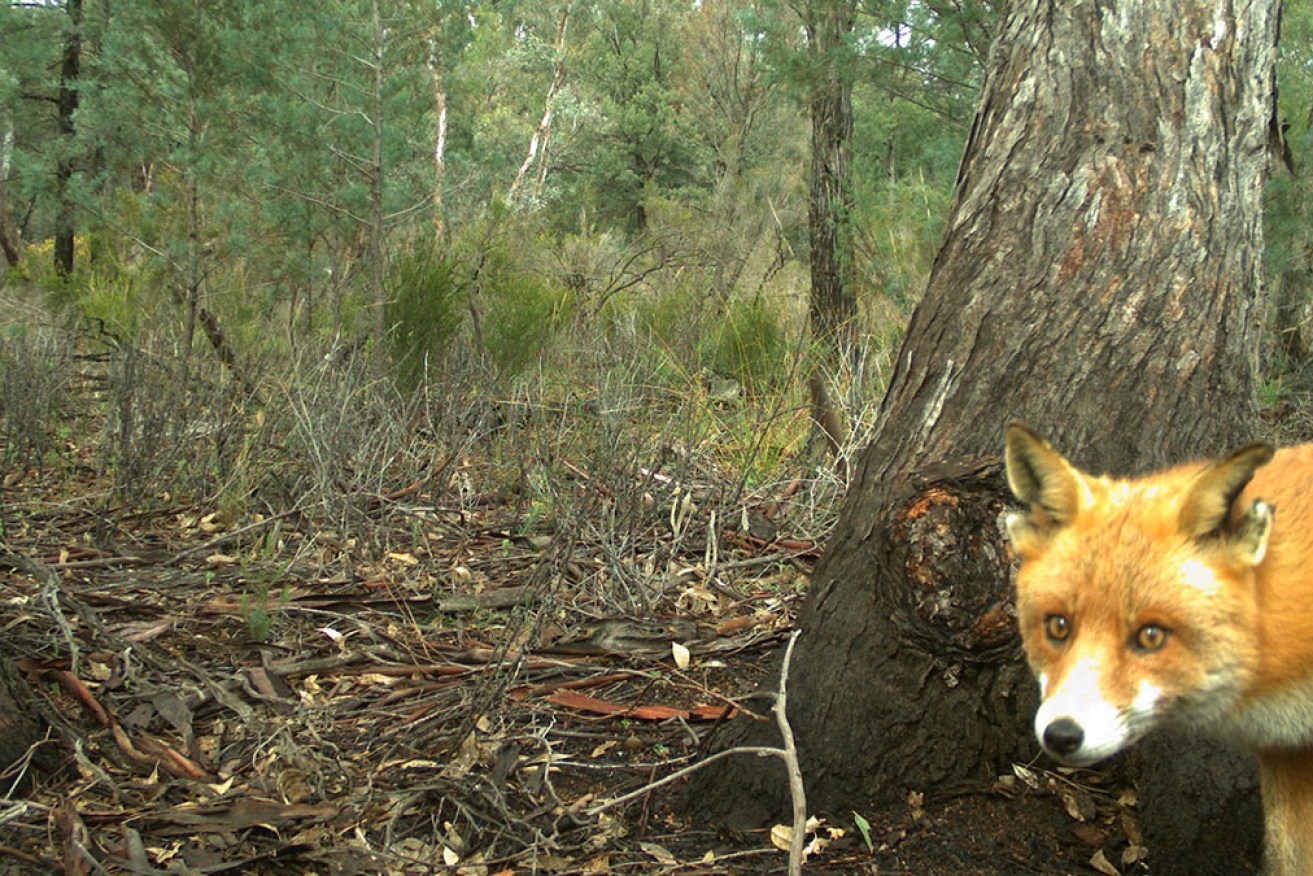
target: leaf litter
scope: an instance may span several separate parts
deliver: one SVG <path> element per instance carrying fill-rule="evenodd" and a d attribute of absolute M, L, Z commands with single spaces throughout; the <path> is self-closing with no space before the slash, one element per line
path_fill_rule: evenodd
<path fill-rule="evenodd" d="M 785 635 L 815 553 L 815 543 L 744 545 L 706 569 L 707 546 L 691 538 L 673 549 L 659 524 L 640 534 L 653 543 L 621 557 L 587 533 L 524 533 L 512 508 L 494 505 L 453 515 L 419 505 L 378 507 L 376 525 L 403 528 L 391 548 L 370 561 L 341 533 L 319 529 L 306 514 L 223 525 L 216 516 L 182 504 L 107 522 L 119 535 L 117 549 L 89 546 L 90 513 L 71 502 L 47 501 L 51 482 L 32 476 L 5 493 L 6 504 L 28 509 L 0 546 L 0 595 L 8 647 L 43 712 L 76 752 L 52 773 L 36 772 L 29 803 L 6 799 L 4 853 L 48 872 L 274 872 L 503 874 L 677 870 L 686 841 L 665 842 L 650 811 L 644 829 L 618 814 L 585 817 L 585 808 L 696 759 L 699 726 L 735 718 L 758 676 L 750 668 Z M 648 585 L 647 612 L 618 611 L 598 582 L 623 575 Z M 687 533 L 697 512 L 684 492 L 672 517 Z M 692 866 L 708 873 L 725 869 L 704 846 Z"/>
<path fill-rule="evenodd" d="M 572 463 L 577 489 L 593 501 L 576 525 L 532 528 L 515 502 L 477 494 L 464 466 L 466 500 L 452 508 L 413 484 L 369 501 L 370 545 L 300 508 L 228 523 L 199 507 L 170 501 L 149 512 L 92 511 L 64 490 L 96 488 L 85 476 L 74 486 L 39 472 L 7 482 L 0 574 L 4 642 L 66 754 L 53 765 L 36 755 L 18 764 L 35 787 L 0 799 L 0 866 L 16 861 L 16 872 L 443 874 L 779 872 L 788 837 L 779 829 L 728 837 L 685 822 L 656 794 L 620 810 L 589 816 L 589 809 L 696 761 L 705 730 L 727 720 L 758 720 L 749 700 L 790 627 L 821 538 L 787 535 L 788 507 L 799 480 L 750 513 L 719 514 L 704 485 L 696 489 L 651 469 L 597 476 Z M 1099 872 L 1131 872 L 1144 860 L 1130 800 L 1111 800 L 1037 768 L 1018 766 L 980 807 L 953 795 L 917 800 L 905 815 L 853 811 L 853 826 L 809 824 L 808 851 L 830 872 L 1064 872 L 1074 859 Z M 988 867 L 979 846 L 1063 812 L 1080 821 L 1076 857 L 1033 846 L 990 850 L 1007 863 Z M 972 824 L 1038 797 L 1044 808 L 982 835 Z M 609 530 L 585 524 L 620 506 L 626 488 L 640 511 Z"/>

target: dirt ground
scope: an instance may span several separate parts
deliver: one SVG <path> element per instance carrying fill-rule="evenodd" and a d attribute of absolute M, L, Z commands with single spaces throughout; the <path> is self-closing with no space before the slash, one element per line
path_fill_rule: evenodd
<path fill-rule="evenodd" d="M 0 714 L 4 752 L 36 731 L 49 741 L 9 773 L 20 780 L 0 802 L 0 873 L 61 873 L 552 874 L 785 872 L 787 857 L 768 832 L 730 833 L 684 821 L 673 808 L 679 783 L 644 793 L 622 806 L 599 808 L 696 761 L 708 730 L 722 720 L 750 720 L 741 698 L 764 682 L 806 584 L 816 545 L 725 534 L 714 576 L 707 573 L 707 545 L 684 545 L 648 615 L 620 613 L 597 599 L 589 581 L 617 568 L 583 532 L 528 532 L 496 501 L 443 510 L 412 489 L 364 502 L 363 512 L 387 537 L 371 548 L 296 512 L 231 522 L 183 502 L 130 514 L 86 497 L 105 495 L 90 470 L 79 483 L 46 471 L 6 479 L 0 558 L 0 614 L 6 651 L 30 692 Z M 881 874 L 1038 874 L 1147 872 L 1130 794 L 1103 785 L 1098 774 L 1062 775 L 1020 765 L 990 786 L 913 794 L 896 807 L 831 813 L 816 827 L 806 872 Z"/>

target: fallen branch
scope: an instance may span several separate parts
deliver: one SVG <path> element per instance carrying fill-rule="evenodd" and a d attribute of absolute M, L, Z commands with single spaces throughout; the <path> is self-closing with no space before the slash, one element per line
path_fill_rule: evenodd
<path fill-rule="evenodd" d="M 781 733 L 782 743 L 781 747 L 761 746 L 745 746 L 726 749 L 633 791 L 587 810 L 588 816 L 594 816 L 626 803 L 731 755 L 744 754 L 779 757 L 784 763 L 788 777 L 793 819 L 789 866 L 789 876 L 799 876 L 802 867 L 807 822 L 805 789 L 792 730 L 787 718 L 787 682 L 793 650 L 801 630 L 794 630 L 790 636 L 781 666 L 779 687 L 772 710 Z"/>

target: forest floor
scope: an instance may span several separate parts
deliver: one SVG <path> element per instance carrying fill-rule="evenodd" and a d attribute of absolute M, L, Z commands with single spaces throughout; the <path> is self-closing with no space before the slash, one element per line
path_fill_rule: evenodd
<path fill-rule="evenodd" d="M 0 671 L 0 720 L 0 765 L 28 753 L 0 779 L 0 873 L 223 874 L 690 874 L 787 872 L 783 825 L 738 833 L 689 822 L 679 808 L 682 780 L 651 788 L 713 751 L 727 723 L 769 719 L 770 693 L 779 687 L 780 659 L 846 485 L 843 474 L 870 434 L 872 392 L 854 384 L 842 461 L 809 459 L 810 414 L 784 391 L 756 399 L 713 398 L 694 376 L 685 392 L 631 378 L 574 374 L 575 387 L 534 387 L 505 402 L 448 371 L 440 384 L 406 397 L 364 363 L 315 353 L 284 375 L 264 377 L 275 403 L 233 396 L 221 380 L 180 384 L 171 359 L 12 329 L 0 355 Z M 1132 796 L 1096 772 L 1063 773 L 1018 763 L 987 784 L 907 793 L 892 806 L 858 800 L 812 825 L 805 872 L 871 874 L 1147 873 Z"/>
<path fill-rule="evenodd" d="M 351 560 L 351 538 L 289 512 L 226 525 L 200 507 L 164 503 L 154 512 L 121 513 L 86 498 L 107 495 L 90 457 L 74 477 L 51 469 L 9 472 L 4 481 L 0 589 L 5 642 L 37 696 L 36 707 L 54 722 L 55 771 L 30 767 L 34 788 L 0 798 L 0 872 L 427 874 L 780 873 L 788 859 L 765 832 L 727 833 L 688 823 L 677 813 L 678 783 L 603 812 L 596 808 L 693 762 L 720 721 L 753 720 L 743 698 L 772 677 L 818 547 L 808 541 L 725 532 L 715 556 L 695 540 L 682 544 L 649 614 L 621 613 L 589 596 L 588 579 L 617 568 L 585 531 L 527 534 L 512 501 L 491 495 L 445 511 L 419 484 L 368 500 L 365 513 L 411 548 L 387 551 L 372 563 Z M 805 872 L 907 874 L 1142 872 L 1132 799 L 1088 772 L 1070 776 L 1020 766 L 991 786 L 910 796 L 897 806 L 832 813 L 817 829 Z"/>

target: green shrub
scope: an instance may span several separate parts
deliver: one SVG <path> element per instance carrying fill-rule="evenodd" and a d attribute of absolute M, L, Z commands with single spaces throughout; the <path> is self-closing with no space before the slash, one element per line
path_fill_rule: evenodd
<path fill-rule="evenodd" d="M 707 368 L 719 375 L 736 379 L 749 391 L 760 391 L 777 386 L 788 377 L 784 363 L 787 357 L 787 343 L 783 315 L 764 298 L 759 296 L 731 304 L 722 321 L 707 341 L 703 361 Z"/>
<path fill-rule="evenodd" d="M 514 377 L 541 360 L 550 348 L 567 315 L 569 295 L 566 291 L 530 276 L 505 275 L 494 279 L 485 289 L 483 328 L 484 351 L 492 364 L 503 377 Z"/>
<path fill-rule="evenodd" d="M 144 269 L 122 270 L 111 267 L 105 270 L 95 269 L 86 272 L 81 288 L 75 295 L 77 306 L 83 316 L 101 324 L 111 333 L 136 341 L 138 327 L 144 315 L 159 313 L 161 308 L 169 306 L 167 302 L 157 300 L 159 296 L 149 294 L 150 287 L 159 285 L 159 280 L 145 275 Z"/>
<path fill-rule="evenodd" d="M 443 354 L 462 323 L 461 286 L 450 262 L 429 248 L 420 247 L 394 258 L 389 265 L 385 279 L 385 314 L 388 327 L 388 346 L 395 377 L 403 387 L 413 388 L 421 382 L 428 364 Z"/>
<path fill-rule="evenodd" d="M 602 314 L 611 354 L 631 364 L 636 378 L 641 382 L 668 388 L 684 388 L 691 379 L 696 382 L 703 365 L 702 352 L 708 311 L 705 287 L 678 282 L 640 295 L 612 299 Z"/>

